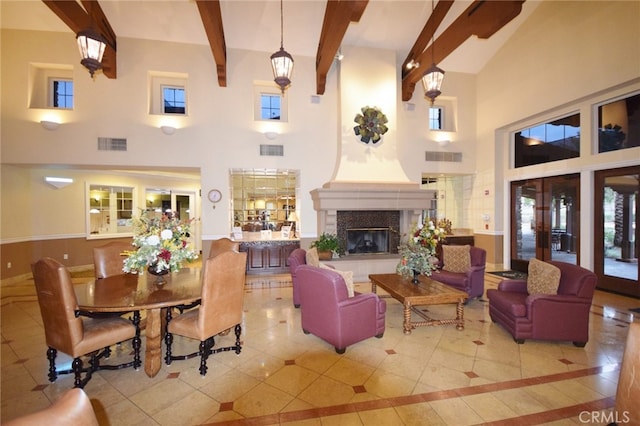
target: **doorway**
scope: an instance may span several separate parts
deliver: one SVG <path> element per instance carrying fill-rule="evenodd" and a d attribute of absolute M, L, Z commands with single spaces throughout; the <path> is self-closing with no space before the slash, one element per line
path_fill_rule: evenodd
<path fill-rule="evenodd" d="M 640 188 L 640 166 L 600 171 L 595 173 L 595 187 L 594 202 L 595 206 L 594 235 L 595 246 L 594 251 L 594 271 L 598 276 L 598 288 L 604 289 L 631 296 L 640 297 L 640 284 L 639 280 L 640 268 L 638 261 L 640 222 L 638 215 L 640 204 L 639 196 Z"/>
<path fill-rule="evenodd" d="M 579 174 L 566 175 L 525 180 L 511 183 L 511 269 L 518 271 L 527 272 L 529 260 L 535 258 L 542 260 L 559 260 L 574 264 L 579 264 L 579 252 L 580 230 L 579 222 L 580 208 L 579 192 L 580 180 Z"/>

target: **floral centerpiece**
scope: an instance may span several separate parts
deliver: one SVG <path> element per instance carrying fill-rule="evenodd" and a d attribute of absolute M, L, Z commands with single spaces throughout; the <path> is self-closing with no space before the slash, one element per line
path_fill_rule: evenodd
<path fill-rule="evenodd" d="M 445 230 L 434 225 L 431 220 L 426 224 L 422 224 L 414 226 L 409 234 L 407 241 L 399 246 L 399 252 L 401 259 L 396 268 L 397 273 L 407 277 L 413 277 L 417 274 L 431 275 L 432 271 L 436 269 L 437 259 L 435 255 L 437 245 L 445 239 Z"/>
<path fill-rule="evenodd" d="M 191 262 L 197 258 L 196 252 L 189 246 L 188 239 L 190 235 L 191 220 L 180 220 L 173 212 L 168 212 L 158 217 L 150 216 L 148 211 L 142 211 L 139 217 L 133 219 L 134 231 L 134 239 L 133 244 L 138 250 L 126 252 L 128 256 L 124 262 L 123 271 L 127 273 L 138 273 L 147 269 L 152 273 L 157 274 L 178 271 L 184 262 Z"/>

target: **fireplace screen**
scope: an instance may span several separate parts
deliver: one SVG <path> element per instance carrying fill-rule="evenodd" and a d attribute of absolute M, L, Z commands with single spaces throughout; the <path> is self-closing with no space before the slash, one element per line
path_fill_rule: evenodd
<path fill-rule="evenodd" d="M 389 228 L 351 228 L 347 230 L 347 254 L 366 254 L 389 253 Z"/>

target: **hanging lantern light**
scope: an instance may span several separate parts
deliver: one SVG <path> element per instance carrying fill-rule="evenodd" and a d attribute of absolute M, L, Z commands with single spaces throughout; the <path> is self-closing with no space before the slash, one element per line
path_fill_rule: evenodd
<path fill-rule="evenodd" d="M 425 92 L 425 96 L 430 99 L 432 107 L 436 97 L 442 94 L 440 90 L 445 72 L 435 65 L 435 29 L 432 35 L 431 51 L 432 55 L 432 65 L 423 76 L 422 80 Z M 432 0 L 432 16 L 434 11 L 434 0 Z"/>
<path fill-rule="evenodd" d="M 441 90 L 440 90 L 445 72 L 433 63 L 422 78 L 422 80 L 425 92 L 425 96 L 430 99 L 432 106 L 434 103 L 435 98 L 441 94 Z"/>
<path fill-rule="evenodd" d="M 93 78 L 95 72 L 102 67 L 102 58 L 106 47 L 106 43 L 103 37 L 92 28 L 88 28 L 77 33 L 77 39 L 78 46 L 81 57 L 81 64 L 87 68 Z"/>
<path fill-rule="evenodd" d="M 281 0 L 281 43 L 279 51 L 278 51 L 271 55 L 271 62 L 275 83 L 280 87 L 283 94 L 285 89 L 291 84 L 291 77 L 294 61 L 292 57 L 283 47 L 283 4 Z"/>

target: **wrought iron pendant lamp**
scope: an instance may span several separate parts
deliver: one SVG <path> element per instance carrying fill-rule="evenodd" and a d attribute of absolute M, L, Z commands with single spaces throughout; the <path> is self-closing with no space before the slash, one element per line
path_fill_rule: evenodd
<path fill-rule="evenodd" d="M 422 80 L 425 92 L 425 96 L 430 99 L 432 107 L 436 97 L 442 94 L 440 90 L 445 73 L 443 70 L 436 66 L 434 57 L 435 43 L 435 29 L 432 37 L 431 49 L 432 55 L 432 65 L 423 76 Z M 434 0 L 432 0 L 432 15 L 434 10 Z"/>
<path fill-rule="evenodd" d="M 281 43 L 279 51 L 278 51 L 271 55 L 271 62 L 275 83 L 280 87 L 283 94 L 285 90 L 291 83 L 291 77 L 294 61 L 292 57 L 283 47 L 283 1 L 281 0 L 281 17 Z"/>
<path fill-rule="evenodd" d="M 78 46 L 81 57 L 81 64 L 87 68 L 93 79 L 95 71 L 102 68 L 102 58 L 106 47 L 106 43 L 103 37 L 92 28 L 91 27 L 78 32 L 77 37 Z"/>

